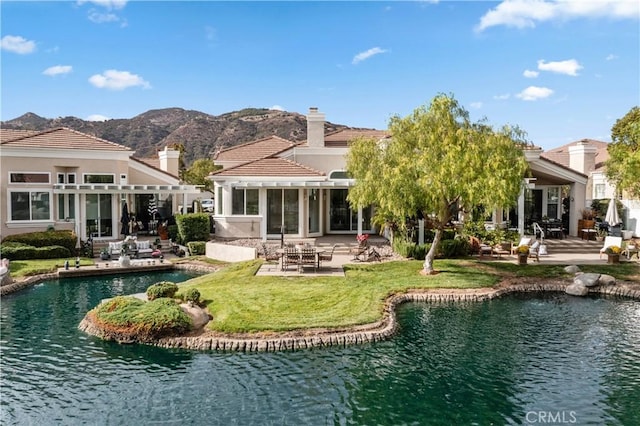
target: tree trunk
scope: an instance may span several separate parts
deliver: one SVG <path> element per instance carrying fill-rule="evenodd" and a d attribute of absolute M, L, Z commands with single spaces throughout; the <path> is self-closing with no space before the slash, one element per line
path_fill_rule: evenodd
<path fill-rule="evenodd" d="M 426 254 L 422 272 L 423 275 L 432 275 L 436 273 L 433 268 L 433 262 L 442 237 L 443 233 L 442 229 L 436 228 L 433 242 L 427 254 Z"/>

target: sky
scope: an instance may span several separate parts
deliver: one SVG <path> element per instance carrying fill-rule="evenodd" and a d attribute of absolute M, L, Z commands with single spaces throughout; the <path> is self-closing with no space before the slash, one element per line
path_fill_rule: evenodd
<path fill-rule="evenodd" d="M 636 0 L 598 0 L 414 1 L 232 2 L 198 1 L 184 2 L 111 0 L 42 2 L 1 1 L 1 120 L 6 121 L 30 112 L 49 118 L 71 116 L 93 120 L 133 117 L 152 109 L 176 107 L 217 115 L 250 107 L 278 109 L 305 114 L 312 105 L 325 113 L 328 121 L 354 127 L 386 129 L 391 116 L 407 116 L 442 93 L 454 96 L 475 121 L 485 120 L 493 126 L 518 125 L 534 144 L 548 150 L 584 138 L 610 141 L 611 127 L 633 107 L 640 104 L 640 3 Z"/>

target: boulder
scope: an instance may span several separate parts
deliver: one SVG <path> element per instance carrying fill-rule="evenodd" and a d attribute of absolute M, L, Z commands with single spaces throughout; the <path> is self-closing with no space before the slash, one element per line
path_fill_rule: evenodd
<path fill-rule="evenodd" d="M 602 274 L 599 279 L 598 281 L 599 285 L 613 285 L 616 283 L 616 279 L 613 276 L 605 274 Z"/>
<path fill-rule="evenodd" d="M 180 305 L 181 309 L 192 319 L 194 329 L 198 329 L 204 326 L 210 319 L 210 318 L 207 312 L 201 308 L 197 306 L 192 306 L 186 303 Z"/>
<path fill-rule="evenodd" d="M 564 271 L 571 274 L 575 274 L 579 272 L 580 272 L 580 268 L 576 265 L 569 265 L 564 268 Z"/>
<path fill-rule="evenodd" d="M 574 279 L 574 283 L 579 284 L 581 284 L 587 287 L 592 287 L 598 285 L 601 274 L 593 273 L 586 273 L 578 275 Z"/>
<path fill-rule="evenodd" d="M 574 283 L 567 286 L 565 292 L 570 295 L 577 296 L 584 296 L 588 294 L 588 289 L 585 285 L 578 283 Z"/>

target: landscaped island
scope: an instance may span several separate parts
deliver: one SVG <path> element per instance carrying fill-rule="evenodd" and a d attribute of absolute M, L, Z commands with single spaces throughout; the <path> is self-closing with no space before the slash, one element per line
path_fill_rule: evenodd
<path fill-rule="evenodd" d="M 193 279 L 181 285 L 176 297 L 181 298 L 191 289 L 198 288 L 202 310 L 211 315 L 211 322 L 194 327 L 176 308 L 176 302 L 159 299 L 146 303 L 145 314 L 135 314 L 146 324 L 154 324 L 157 332 L 149 332 L 150 327 L 119 320 L 110 322 L 106 313 L 112 314 L 121 305 L 128 305 L 119 298 L 110 305 L 102 304 L 89 312 L 79 327 L 86 332 L 106 339 L 149 344 L 164 347 L 178 347 L 203 350 L 267 351 L 299 349 L 320 346 L 338 346 L 382 340 L 392 335 L 396 329 L 395 308 L 400 303 L 415 301 L 482 301 L 513 292 L 564 291 L 572 282 L 573 274 L 567 273 L 562 266 L 540 265 L 530 268 L 521 268 L 511 264 L 482 264 L 469 260 L 442 260 L 436 264 L 441 273 L 430 278 L 418 274 L 421 263 L 417 261 L 403 261 L 361 265 L 345 265 L 346 277 L 298 277 L 294 278 L 255 276 L 261 260 L 234 264 L 218 272 Z M 589 292 L 640 298 L 640 288 L 637 265 L 583 266 L 584 271 L 612 274 L 619 281 L 614 285 L 592 287 Z M 145 302 L 129 302 L 127 309 L 141 309 Z M 176 326 L 162 329 L 162 321 Z M 160 313 L 159 307 L 170 307 L 170 311 Z"/>

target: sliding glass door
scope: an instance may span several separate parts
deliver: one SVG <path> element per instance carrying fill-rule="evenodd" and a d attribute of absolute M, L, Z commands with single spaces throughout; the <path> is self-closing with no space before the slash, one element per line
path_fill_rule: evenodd
<path fill-rule="evenodd" d="M 86 194 L 86 228 L 85 232 L 87 237 L 90 235 L 94 237 L 113 237 L 112 197 L 112 194 Z"/>
<path fill-rule="evenodd" d="M 267 189 L 267 234 L 280 234 L 283 229 L 285 234 L 299 234 L 299 189 Z"/>

